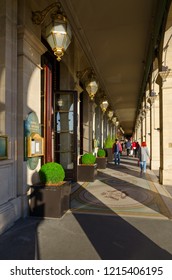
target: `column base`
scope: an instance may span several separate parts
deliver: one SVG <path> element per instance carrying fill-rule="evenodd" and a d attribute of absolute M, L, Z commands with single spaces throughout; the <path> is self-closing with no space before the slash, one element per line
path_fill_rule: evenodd
<path fill-rule="evenodd" d="M 160 161 L 158 160 L 151 160 L 151 170 L 159 170 L 160 165 Z"/>
<path fill-rule="evenodd" d="M 19 219 L 21 216 L 21 199 L 20 197 L 13 200 L 2 205 L 0 205 L 0 234 L 1 234 L 13 225 L 15 221 Z"/>
<path fill-rule="evenodd" d="M 164 169 L 159 168 L 160 182 L 160 184 L 165 185 L 172 185 L 172 169 L 166 170 L 162 170 Z"/>

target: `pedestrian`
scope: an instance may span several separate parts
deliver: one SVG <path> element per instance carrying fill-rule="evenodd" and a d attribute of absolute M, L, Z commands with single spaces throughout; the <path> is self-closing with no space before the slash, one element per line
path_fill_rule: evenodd
<path fill-rule="evenodd" d="M 119 143 L 118 139 L 116 139 L 114 144 L 113 145 L 114 160 L 115 165 L 118 165 L 116 164 L 120 165 L 120 153 L 122 150 L 121 144 Z"/>
<path fill-rule="evenodd" d="M 138 157 L 138 152 L 140 148 L 140 145 L 138 141 L 136 143 L 136 157 Z"/>
<path fill-rule="evenodd" d="M 119 141 L 119 147 L 120 155 L 122 155 L 123 147 L 122 143 Z"/>
<path fill-rule="evenodd" d="M 132 143 L 133 157 L 136 157 L 136 153 L 137 143 L 138 142 L 134 141 Z"/>
<path fill-rule="evenodd" d="M 147 162 L 150 157 L 149 152 L 147 147 L 146 142 L 142 142 L 140 149 L 139 147 L 138 155 L 140 166 L 141 174 L 142 172 L 146 173 Z"/>
<path fill-rule="evenodd" d="M 130 155 L 131 147 L 131 141 L 129 140 L 126 141 L 127 157 L 128 156 Z"/>

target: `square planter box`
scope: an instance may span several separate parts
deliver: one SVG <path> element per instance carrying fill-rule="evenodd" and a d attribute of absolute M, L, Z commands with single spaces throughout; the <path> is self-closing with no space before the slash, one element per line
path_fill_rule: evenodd
<path fill-rule="evenodd" d="M 97 157 L 96 160 L 97 165 L 97 169 L 105 169 L 107 164 L 107 158 L 105 157 Z"/>
<path fill-rule="evenodd" d="M 66 181 L 59 185 L 50 185 L 36 184 L 32 186 L 31 185 L 30 206 L 30 214 L 31 216 L 42 217 L 47 217 L 58 218 L 62 217 L 69 208 L 70 197 L 71 191 L 71 183 Z"/>
<path fill-rule="evenodd" d="M 87 165 L 81 164 L 79 165 L 78 165 L 77 169 L 78 177 L 78 181 L 85 182 L 94 182 L 95 178 L 95 177 L 97 174 L 97 164 L 91 165 Z"/>

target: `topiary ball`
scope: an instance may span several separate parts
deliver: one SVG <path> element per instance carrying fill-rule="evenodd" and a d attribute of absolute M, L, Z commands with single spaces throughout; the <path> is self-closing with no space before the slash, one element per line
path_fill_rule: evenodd
<path fill-rule="evenodd" d="M 97 156 L 100 157 L 105 157 L 106 153 L 105 150 L 101 149 L 99 149 L 97 153 Z"/>
<path fill-rule="evenodd" d="M 86 165 L 93 164 L 94 164 L 96 160 L 96 156 L 95 156 L 91 153 L 87 153 L 83 155 L 82 158 L 82 164 L 88 164 Z"/>
<path fill-rule="evenodd" d="M 39 171 L 39 176 L 42 183 L 51 184 L 55 184 L 60 182 L 64 180 L 65 176 L 65 173 L 63 168 L 62 165 L 54 162 L 51 162 L 44 164 Z"/>

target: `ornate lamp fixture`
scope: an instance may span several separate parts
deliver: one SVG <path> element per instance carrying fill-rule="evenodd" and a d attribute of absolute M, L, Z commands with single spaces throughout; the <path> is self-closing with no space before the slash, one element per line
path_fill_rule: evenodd
<path fill-rule="evenodd" d="M 60 97 L 57 101 L 57 104 L 60 109 L 63 105 L 63 101 Z"/>
<path fill-rule="evenodd" d="M 107 115 L 110 121 L 112 119 L 114 112 L 115 111 L 109 110 L 107 114 Z"/>
<path fill-rule="evenodd" d="M 116 124 L 117 119 L 118 118 L 114 117 L 112 119 L 113 124 Z"/>
<path fill-rule="evenodd" d="M 32 20 L 35 24 L 39 25 L 43 23 L 47 15 L 54 9 L 53 13 L 51 15 L 51 22 L 46 26 L 45 31 L 45 36 L 47 41 L 51 47 L 57 57 L 57 60 L 60 61 L 65 52 L 69 45 L 70 44 L 72 35 L 70 26 L 65 15 L 64 15 L 62 11 L 60 2 L 57 2 L 52 4 L 42 11 L 38 11 L 32 12 Z"/>
<path fill-rule="evenodd" d="M 106 98 L 104 98 L 100 105 L 100 106 L 102 110 L 103 114 L 105 113 L 107 109 L 109 104 Z"/>
<path fill-rule="evenodd" d="M 93 100 L 96 93 L 98 89 L 98 85 L 96 81 L 94 80 L 89 80 L 91 81 L 87 81 L 86 85 L 85 83 L 86 91 L 87 91 L 89 96 L 91 100 Z"/>
<path fill-rule="evenodd" d="M 166 81 L 166 79 L 169 75 L 171 71 L 172 70 L 167 67 L 169 66 L 162 65 L 162 71 L 159 72 L 159 74 L 163 81 Z"/>
<path fill-rule="evenodd" d="M 96 76 L 92 68 L 88 68 L 82 71 L 78 71 L 77 73 L 77 76 L 80 80 L 87 92 L 91 100 L 93 100 L 98 89 L 98 82 L 96 78 Z"/>
<path fill-rule="evenodd" d="M 148 96 L 147 102 L 151 104 L 152 105 L 154 103 L 158 96 L 155 91 L 151 90 L 150 93 L 149 98 Z"/>

